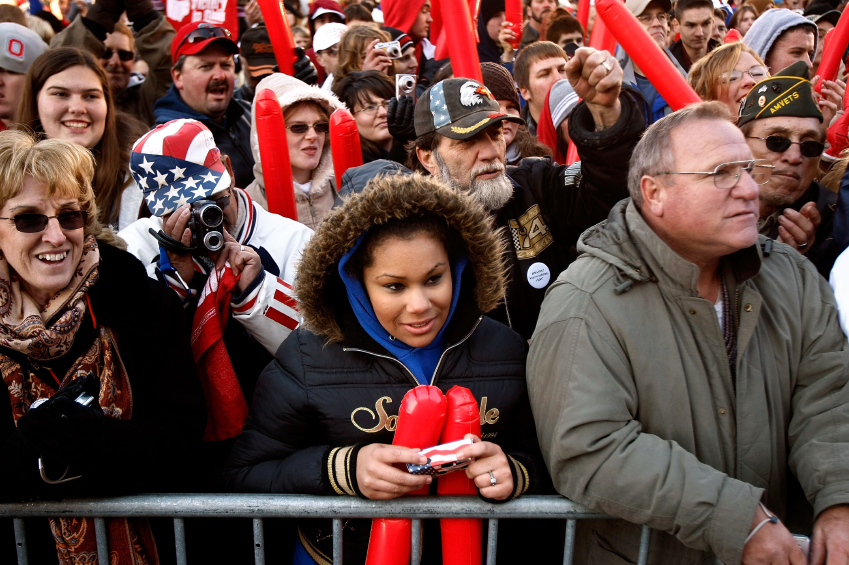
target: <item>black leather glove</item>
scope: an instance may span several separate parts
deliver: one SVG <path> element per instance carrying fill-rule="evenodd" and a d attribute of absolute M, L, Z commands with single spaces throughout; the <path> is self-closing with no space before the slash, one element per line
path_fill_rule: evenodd
<path fill-rule="evenodd" d="M 115 23 L 120 20 L 121 15 L 125 9 L 124 4 L 122 0 L 99 0 L 90 7 L 85 17 L 84 24 L 92 22 L 101 28 L 104 33 L 113 33 Z M 90 25 L 86 25 L 101 41 L 105 41 L 105 37 L 99 37 L 99 33 L 100 29 L 93 29 Z"/>
<path fill-rule="evenodd" d="M 390 133 L 396 141 L 404 144 L 416 138 L 414 118 L 415 103 L 412 97 L 404 95 L 399 99 L 394 97 L 390 100 L 387 113 L 387 124 Z"/>
<path fill-rule="evenodd" d="M 17 426 L 24 440 L 30 448 L 41 456 L 60 460 L 68 463 L 89 456 L 99 445 L 105 418 L 98 401 L 100 385 L 98 376 L 90 374 L 73 382 L 59 391 L 47 401 L 35 408 L 31 408 L 18 422 Z M 89 405 L 85 406 L 75 400 L 82 394 L 87 394 L 93 397 Z"/>
<path fill-rule="evenodd" d="M 153 11 L 154 9 L 152 0 L 124 0 L 128 20 L 134 22 Z"/>
<path fill-rule="evenodd" d="M 294 78 L 295 78 L 309 85 L 315 85 L 318 81 L 318 76 L 317 71 L 311 60 L 305 54 L 303 47 L 296 47 L 295 52 L 297 59 L 294 65 Z"/>

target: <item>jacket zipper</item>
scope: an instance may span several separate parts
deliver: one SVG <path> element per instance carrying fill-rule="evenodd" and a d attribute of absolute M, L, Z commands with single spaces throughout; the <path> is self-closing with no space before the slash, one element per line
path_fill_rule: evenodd
<path fill-rule="evenodd" d="M 509 311 L 508 302 L 506 296 L 504 299 L 504 303 L 506 315 L 507 316 L 508 326 L 512 329 L 513 329 L 511 317 Z"/>
<path fill-rule="evenodd" d="M 415 376 L 409 368 L 396 358 L 389 356 L 380 354 L 370 351 L 357 348 L 343 348 L 343 351 L 348 352 L 358 352 L 368 354 L 373 356 L 390 360 L 395 362 L 405 369 L 413 380 L 416 386 L 420 385 L 419 381 L 415 377 Z M 461 340 L 445 349 L 440 357 L 430 383 L 432 386 L 444 358 L 448 351 L 457 347 L 469 339 L 469 338 L 481 322 L 484 316 L 480 316 L 474 326 L 465 337 Z"/>
<path fill-rule="evenodd" d="M 436 377 L 442 362 L 447 352 L 465 342 L 472 334 L 481 322 L 484 316 L 479 316 L 477 321 L 467 335 L 461 340 L 445 349 L 438 362 L 430 383 L 432 385 L 434 384 Z"/>

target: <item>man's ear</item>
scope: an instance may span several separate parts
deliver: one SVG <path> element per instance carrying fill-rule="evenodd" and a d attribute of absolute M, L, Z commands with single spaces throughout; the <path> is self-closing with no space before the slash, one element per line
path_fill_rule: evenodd
<path fill-rule="evenodd" d="M 519 91 L 523 99 L 527 102 L 531 102 L 532 100 L 532 96 L 530 90 L 523 87 L 519 87 Z"/>
<path fill-rule="evenodd" d="M 424 168 L 434 177 L 439 178 L 439 167 L 434 152 L 422 149 L 417 147 L 416 150 L 416 154 L 418 159 Z"/>
<path fill-rule="evenodd" d="M 663 206 L 665 199 L 667 187 L 655 177 L 645 175 L 641 178 L 640 185 L 640 190 L 643 197 L 643 203 L 640 210 L 643 215 L 651 215 L 659 218 L 663 216 L 664 211 Z"/>
<path fill-rule="evenodd" d="M 235 185 L 235 176 L 232 167 L 230 157 L 224 154 L 221 154 L 221 160 L 225 167 L 230 177 L 231 181 L 231 187 L 230 185 L 231 192 Z"/>
<path fill-rule="evenodd" d="M 673 17 L 672 21 L 673 27 L 673 34 L 675 34 L 680 33 L 679 28 L 679 23 L 677 19 Z"/>

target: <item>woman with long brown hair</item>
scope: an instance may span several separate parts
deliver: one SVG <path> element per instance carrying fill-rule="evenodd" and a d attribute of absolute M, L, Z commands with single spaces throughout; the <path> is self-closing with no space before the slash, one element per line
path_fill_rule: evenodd
<path fill-rule="evenodd" d="M 119 125 L 107 75 L 98 61 L 89 53 L 76 48 L 65 47 L 50 50 L 35 60 L 28 72 L 14 121 L 48 138 L 56 138 L 76 143 L 90 149 L 97 160 L 93 185 L 101 222 L 121 230 L 137 218 L 141 203 L 141 194 L 129 173 L 129 150 L 133 141 L 144 132 L 131 117 L 122 114 Z"/>

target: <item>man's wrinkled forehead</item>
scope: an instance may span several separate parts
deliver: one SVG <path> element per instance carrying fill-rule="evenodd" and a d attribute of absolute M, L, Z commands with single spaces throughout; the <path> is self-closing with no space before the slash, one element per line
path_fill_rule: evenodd
<path fill-rule="evenodd" d="M 698 163 L 699 170 L 713 170 L 715 166 L 724 162 L 752 159 L 752 154 L 747 144 L 747 140 L 741 131 L 729 121 L 717 118 L 696 120 L 682 124 L 674 129 L 670 133 L 673 149 L 673 155 L 677 166 L 684 163 Z"/>
<path fill-rule="evenodd" d="M 464 147 L 468 147 L 472 145 L 476 142 L 485 138 L 502 133 L 503 129 L 503 122 L 499 121 L 483 129 L 475 135 L 469 138 L 461 140 L 457 139 L 453 139 L 443 135 L 439 134 L 439 142 L 438 146 L 440 149 L 447 148 L 454 148 L 460 150 Z"/>

